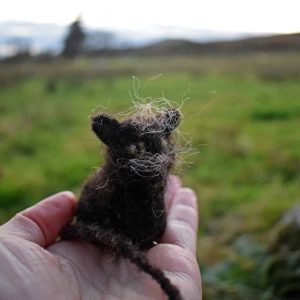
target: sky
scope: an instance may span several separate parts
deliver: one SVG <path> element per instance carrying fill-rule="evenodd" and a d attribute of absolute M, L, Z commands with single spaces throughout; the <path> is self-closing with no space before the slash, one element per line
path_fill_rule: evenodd
<path fill-rule="evenodd" d="M 238 32 L 261 33 L 281 33 L 300 32 L 300 0 L 208 0 L 204 1 L 198 0 L 153 0 L 149 1 L 139 0 L 110 0 L 106 1 L 96 0 L 53 0 L 49 1 L 33 0 L 22 1 L 18 0 L 10 0 L 0 7 L 0 22 L 9 20 L 28 21 L 40 23 L 54 23 L 62 25 L 68 24 L 80 14 L 83 22 L 87 26 L 101 29 L 128 30 L 140 30 L 158 27 L 172 28 L 173 27 L 204 30 Z"/>

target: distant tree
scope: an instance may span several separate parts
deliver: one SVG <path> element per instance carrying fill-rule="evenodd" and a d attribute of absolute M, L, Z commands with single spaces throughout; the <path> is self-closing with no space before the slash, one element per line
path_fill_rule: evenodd
<path fill-rule="evenodd" d="M 77 56 L 81 53 L 82 49 L 82 46 L 85 38 L 85 34 L 82 28 L 81 21 L 79 17 L 69 26 L 69 28 L 68 33 L 65 39 L 64 46 L 62 53 L 62 56 L 68 58 L 73 58 Z"/>

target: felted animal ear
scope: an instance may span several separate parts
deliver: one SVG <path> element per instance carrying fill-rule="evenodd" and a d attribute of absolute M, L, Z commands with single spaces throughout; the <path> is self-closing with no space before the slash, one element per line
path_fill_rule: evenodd
<path fill-rule="evenodd" d="M 99 114 L 99 115 L 92 117 L 91 122 L 92 120 L 92 129 L 102 142 L 111 147 L 117 147 L 119 139 L 120 124 L 117 120 L 106 114 Z"/>
<path fill-rule="evenodd" d="M 166 111 L 163 116 L 164 132 L 168 134 L 172 133 L 176 128 L 179 124 L 181 118 L 181 114 L 178 110 L 174 109 L 170 109 Z"/>

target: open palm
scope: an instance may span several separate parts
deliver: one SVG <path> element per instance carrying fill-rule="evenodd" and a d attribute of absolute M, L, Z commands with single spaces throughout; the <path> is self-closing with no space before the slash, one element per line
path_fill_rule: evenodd
<path fill-rule="evenodd" d="M 116 258 L 111 255 L 88 243 L 80 241 L 55 241 L 61 228 L 70 220 L 76 209 L 76 202 L 74 197 L 71 193 L 63 192 L 50 197 L 37 204 L 37 205 L 18 214 L 8 222 L 0 227 L 0 281 L 1 299 L 58 299 L 70 300 L 83 299 L 89 300 L 96 299 L 167 299 L 159 286 L 149 275 L 139 272 L 136 267 L 126 260 Z M 168 223 L 167 228 L 159 244 L 149 250 L 147 256 L 150 262 L 163 270 L 167 276 L 179 289 L 184 299 L 195 300 L 201 299 L 201 285 L 199 268 L 195 257 L 196 245 L 196 234 L 198 223 L 196 197 L 190 189 L 181 188 L 180 181 L 174 177 L 170 177 L 168 184 L 166 199 L 166 204 L 168 211 Z"/>

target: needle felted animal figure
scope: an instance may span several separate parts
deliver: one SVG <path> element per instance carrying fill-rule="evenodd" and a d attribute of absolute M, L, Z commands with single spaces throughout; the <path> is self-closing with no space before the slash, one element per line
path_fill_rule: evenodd
<path fill-rule="evenodd" d="M 64 228 L 60 235 L 64 239 L 84 239 L 115 255 L 129 260 L 141 270 L 150 275 L 158 282 L 170 300 L 177 300 L 182 299 L 180 293 L 159 268 L 152 266 L 142 251 L 151 248 L 164 232 L 166 225 L 166 211 L 164 201 L 165 189 L 168 175 L 175 162 L 176 145 L 171 141 L 171 135 L 180 122 L 181 115 L 179 111 L 171 108 L 158 114 L 147 115 L 137 114 L 124 121 L 120 122 L 106 114 L 98 114 L 91 119 L 92 129 L 97 136 L 107 147 L 105 164 L 94 173 L 87 181 L 83 187 L 79 201 L 75 220 Z"/>

